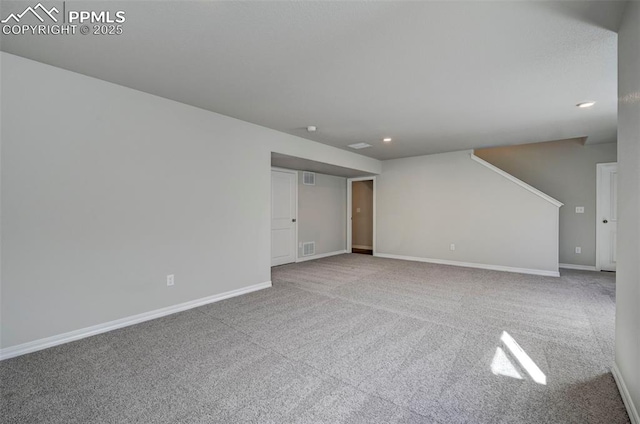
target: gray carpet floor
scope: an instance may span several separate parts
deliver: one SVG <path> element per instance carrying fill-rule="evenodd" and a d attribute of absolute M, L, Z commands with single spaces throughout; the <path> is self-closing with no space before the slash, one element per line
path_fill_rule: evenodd
<path fill-rule="evenodd" d="M 5 361 L 0 363 L 1 421 L 8 423 L 503 423 L 630 423 L 610 371 L 613 357 L 615 274 L 563 270 L 561 279 L 410 262 L 352 254 L 273 268 L 272 288 Z"/>

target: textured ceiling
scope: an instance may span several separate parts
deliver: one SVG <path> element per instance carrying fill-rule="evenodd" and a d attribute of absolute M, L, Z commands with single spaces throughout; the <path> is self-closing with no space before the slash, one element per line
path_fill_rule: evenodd
<path fill-rule="evenodd" d="M 588 136 L 588 143 L 616 141 L 617 85 L 617 29 L 625 3 L 613 1 L 501 2 L 81 2 L 66 1 L 66 8 L 127 11 L 123 36 L 2 36 L 1 50 L 192 105 L 341 148 L 360 141 L 374 145 L 357 153 L 383 159 L 491 146 L 518 144 Z M 25 3 L 3 2 L 2 15 L 24 8 Z M 598 101 L 592 109 L 577 109 L 574 104 L 588 100 Z M 317 125 L 318 132 L 306 133 L 306 125 Z M 388 146 L 380 141 L 386 135 L 394 138 Z"/>

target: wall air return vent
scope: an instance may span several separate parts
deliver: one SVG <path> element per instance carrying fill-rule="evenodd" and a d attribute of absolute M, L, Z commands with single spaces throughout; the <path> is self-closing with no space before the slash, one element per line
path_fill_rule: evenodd
<path fill-rule="evenodd" d="M 303 256 L 310 256 L 315 254 L 315 242 L 304 242 L 303 245 Z"/>
<path fill-rule="evenodd" d="M 315 177 L 316 177 L 315 173 L 311 172 L 305 172 L 307 171 L 303 172 L 303 184 L 306 185 L 315 185 Z"/>

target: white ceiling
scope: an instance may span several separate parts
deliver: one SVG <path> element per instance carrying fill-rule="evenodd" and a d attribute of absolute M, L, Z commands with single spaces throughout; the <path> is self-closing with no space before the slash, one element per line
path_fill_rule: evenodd
<path fill-rule="evenodd" d="M 625 4 L 617 1 L 499 2 L 147 2 L 67 2 L 67 8 L 79 3 L 94 10 L 125 10 L 127 18 L 122 36 L 2 36 L 1 50 L 341 148 L 359 141 L 374 145 L 357 153 L 381 159 L 386 159 L 473 148 L 536 142 L 587 136 L 589 143 L 616 142 L 617 84 L 617 29 Z M 577 109 L 574 104 L 590 99 L 598 102 L 592 109 Z M 3 2 L 2 16 L 22 6 Z M 318 132 L 307 134 L 306 125 L 318 125 Z M 387 135 L 395 140 L 387 146 L 380 141 Z"/>

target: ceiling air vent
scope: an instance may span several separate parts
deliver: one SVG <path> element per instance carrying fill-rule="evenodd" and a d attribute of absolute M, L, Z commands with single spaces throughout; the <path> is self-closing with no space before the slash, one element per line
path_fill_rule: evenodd
<path fill-rule="evenodd" d="M 305 172 L 307 171 L 303 172 L 303 184 L 306 185 L 315 185 L 315 173 L 311 172 Z"/>
<path fill-rule="evenodd" d="M 303 256 L 310 256 L 315 254 L 315 242 L 304 242 L 303 245 Z"/>
<path fill-rule="evenodd" d="M 357 143 L 349 145 L 347 146 L 353 149 L 361 149 L 371 147 L 371 145 L 367 143 L 361 142 L 362 143 Z"/>

